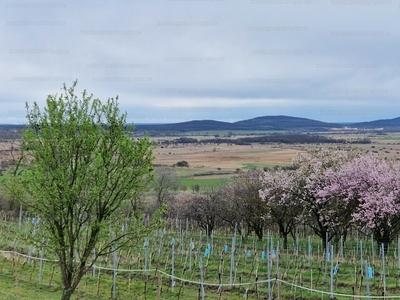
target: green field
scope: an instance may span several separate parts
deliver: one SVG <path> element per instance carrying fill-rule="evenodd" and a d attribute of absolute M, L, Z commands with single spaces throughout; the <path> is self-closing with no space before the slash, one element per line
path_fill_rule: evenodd
<path fill-rule="evenodd" d="M 268 168 L 272 168 L 278 166 L 282 167 L 286 166 L 290 166 L 290 164 L 279 164 L 281 165 L 272 164 L 254 163 L 247 163 L 243 164 L 243 170 L 258 169 L 263 169 L 264 167 Z"/>
<path fill-rule="evenodd" d="M 384 141 L 391 140 L 398 141 L 400 140 L 400 136 L 396 135 L 397 136 L 389 136 L 375 137 L 371 138 L 372 141 L 377 140 L 379 141 L 384 140 Z"/>
<path fill-rule="evenodd" d="M 198 178 L 200 179 L 194 178 L 180 178 L 179 181 L 181 186 L 186 186 L 187 190 L 191 190 L 192 186 L 195 185 L 199 185 L 200 189 L 200 191 L 205 190 L 211 188 L 217 188 L 222 186 L 227 183 L 227 179 L 225 178 Z"/>
<path fill-rule="evenodd" d="M 190 178 L 194 176 L 199 176 L 202 174 L 211 174 L 218 173 L 216 168 L 196 168 L 190 167 L 188 168 L 173 168 L 174 171 L 177 177 L 182 178 Z"/>

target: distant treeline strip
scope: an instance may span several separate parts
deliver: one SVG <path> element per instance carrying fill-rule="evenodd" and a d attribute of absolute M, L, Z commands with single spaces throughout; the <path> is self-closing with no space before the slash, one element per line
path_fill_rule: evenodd
<path fill-rule="evenodd" d="M 180 144 L 203 143 L 214 143 L 218 144 L 225 143 L 239 145 L 248 145 L 254 143 L 282 143 L 287 144 L 300 143 L 304 144 L 319 143 L 360 143 L 367 144 L 371 143 L 370 139 L 366 138 L 354 140 L 338 139 L 328 137 L 320 135 L 310 134 L 274 134 L 272 135 L 267 135 L 252 137 L 246 137 L 233 139 L 231 138 L 220 138 L 218 137 L 210 139 L 205 139 L 199 140 L 195 138 L 185 137 L 181 137 L 170 141 L 166 140 L 161 143 L 166 144 Z"/>

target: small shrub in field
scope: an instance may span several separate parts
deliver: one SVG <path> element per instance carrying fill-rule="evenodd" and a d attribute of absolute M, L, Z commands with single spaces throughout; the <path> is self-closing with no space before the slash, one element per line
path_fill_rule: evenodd
<path fill-rule="evenodd" d="M 180 161 L 178 162 L 177 162 L 176 166 L 179 167 L 189 167 L 189 165 L 187 161 Z"/>

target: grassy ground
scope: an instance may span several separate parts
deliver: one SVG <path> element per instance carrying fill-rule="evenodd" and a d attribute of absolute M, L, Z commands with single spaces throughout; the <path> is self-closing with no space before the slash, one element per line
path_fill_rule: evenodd
<path fill-rule="evenodd" d="M 376 245 L 369 240 L 358 241 L 353 238 L 346 243 L 342 258 L 340 247 L 336 249 L 333 258 L 333 264 L 326 260 L 325 252 L 320 240 L 314 237 L 310 238 L 312 250 L 309 256 L 308 236 L 301 236 L 297 244 L 290 238 L 287 251 L 279 247 L 280 256 L 276 256 L 278 244 L 282 245 L 282 241 L 272 232 L 270 241 L 265 238 L 261 241 L 252 236 L 246 240 L 237 236 L 232 270 L 231 266 L 232 232 L 223 228 L 216 230 L 215 235 L 208 237 L 193 227 L 193 223 L 178 223 L 172 221 L 165 233 L 160 231 L 149 237 L 149 248 L 143 248 L 143 241 L 138 241 L 137 246 L 123 249 L 117 253 L 117 266 L 116 299 L 156 299 L 161 290 L 161 299 L 197 299 L 201 290 L 201 274 L 203 274 L 206 299 L 267 299 L 269 287 L 274 300 L 280 292 L 282 299 L 329 299 L 331 266 L 340 265 L 338 274 L 333 277 L 334 293 L 350 295 L 350 298 L 336 295 L 335 299 L 346 299 L 366 295 L 366 271 L 361 256 L 361 248 L 363 257 L 374 270 L 374 276 L 370 280 L 371 295 L 376 296 L 383 295 L 382 259 L 376 251 Z M 61 294 L 60 274 L 56 262 L 43 261 L 41 273 L 40 261 L 1 251 L 0 262 L 0 299 L 59 299 Z M 72 299 L 112 299 L 113 273 L 113 254 L 100 259 L 96 265 L 96 269 L 86 273 Z M 400 290 L 397 245 L 393 244 L 385 260 L 386 296 L 398 295 Z M 30 246 L 22 239 L 15 239 L 18 229 L 18 223 L 1 222 L 1 248 L 28 254 Z M 270 268 L 262 252 L 273 249 Z M 40 249 L 31 249 L 31 256 L 40 257 Z M 305 289 L 313 289 L 328 293 L 324 295 L 319 292 Z M 173 253 L 171 242 L 172 237 L 175 241 Z M 272 281 L 268 284 L 268 268 Z M 51 259 L 50 254 L 45 253 L 45 257 Z M 208 247 L 211 253 L 204 253 Z M 233 286 L 229 286 L 232 278 Z M 22 230 L 22 235 L 28 233 Z M 192 240 L 194 248 L 190 247 Z"/>
<path fill-rule="evenodd" d="M 271 168 L 278 166 L 284 167 L 285 166 L 290 166 L 290 164 L 279 164 L 279 165 L 268 163 L 267 164 L 261 163 L 247 163 L 242 165 L 244 170 L 248 170 L 256 168 L 256 169 Z"/>
<path fill-rule="evenodd" d="M 39 299 L 44 300 L 61 299 L 61 291 L 56 287 L 50 286 L 47 284 L 40 284 L 34 281 L 27 281 L 16 277 L 9 273 L 1 272 L 0 289 L 0 299 Z M 3 263 L 3 267 L 12 268 L 12 265 Z M 93 297 L 91 298 L 85 298 L 88 299 L 96 299 Z"/>
<path fill-rule="evenodd" d="M 190 191 L 194 185 L 198 185 L 200 187 L 200 191 L 210 188 L 217 188 L 224 185 L 227 181 L 229 179 L 223 178 L 201 178 L 197 179 L 193 178 L 181 178 L 179 180 L 181 187 L 182 185 L 184 186 Z"/>

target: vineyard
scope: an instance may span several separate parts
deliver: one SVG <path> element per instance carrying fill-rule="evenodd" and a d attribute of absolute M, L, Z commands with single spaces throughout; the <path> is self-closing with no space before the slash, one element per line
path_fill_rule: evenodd
<path fill-rule="evenodd" d="M 400 262 L 399 244 L 391 244 L 386 254 L 381 251 L 372 236 L 365 236 L 355 231 L 350 233 L 346 242 L 324 247 L 321 240 L 312 235 L 306 228 L 298 229 L 294 239 L 290 239 L 288 249 L 281 249 L 282 241 L 274 228 L 266 229 L 265 238 L 261 241 L 252 235 L 247 238 L 225 228 L 216 229 L 208 235 L 197 227 L 195 222 L 175 219 L 170 221 L 166 227 L 136 243 L 137 247 L 123 248 L 102 257 L 84 276 L 73 296 L 74 299 L 330 299 L 388 299 L 399 298 L 400 284 L 399 280 Z M 0 262 L 1 285 L 0 294 L 1 299 L 59 299 L 61 294 L 60 272 L 56 261 L 46 250 L 46 240 L 40 245 L 29 245 L 24 241 L 31 228 L 27 219 L 22 222 L 8 220 L 3 216 L 0 241 L 2 258 Z"/>
<path fill-rule="evenodd" d="M 256 144 L 267 140 L 246 140 L 241 149 L 232 147 L 233 141 L 211 140 L 205 145 L 197 140 L 191 149 L 163 141 L 158 149 L 148 137 L 131 139 L 132 127 L 127 126 L 127 115 L 120 112 L 117 99 L 111 98 L 104 104 L 83 92 L 80 101 L 74 92 L 77 81 L 68 89 L 64 83 L 62 96 L 49 95 L 43 115 L 37 102 L 28 108 L 28 124 L 18 148 L 14 142 L 8 144 L 6 169 L 0 179 L 0 249 L 3 257 L 0 261 L 1 284 L 0 291 L 3 299 L 238 299 L 346 299 L 399 298 L 400 255 L 400 162 L 396 155 L 388 158 L 389 151 L 382 147 L 385 157 L 378 156 L 378 151 L 338 145 L 327 147 L 295 148 L 283 149 L 280 144 L 263 148 Z M 201 185 L 194 179 L 195 175 L 212 176 Z M 155 162 L 153 150 L 164 159 Z M 270 153 L 281 153 L 273 160 Z M 218 179 L 220 184 L 210 185 Z"/>

